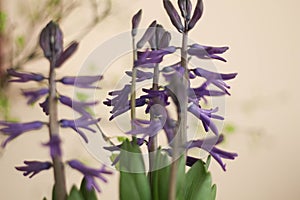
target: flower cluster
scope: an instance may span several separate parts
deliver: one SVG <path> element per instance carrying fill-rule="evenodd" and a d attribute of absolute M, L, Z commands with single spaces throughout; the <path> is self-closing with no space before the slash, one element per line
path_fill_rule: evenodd
<path fill-rule="evenodd" d="M 209 101 L 206 99 L 218 96 L 230 95 L 229 91 L 230 87 L 226 82 L 236 77 L 237 73 L 226 74 L 210 71 L 199 66 L 195 68 L 190 68 L 189 62 L 192 58 L 217 60 L 226 62 L 225 58 L 219 56 L 228 50 L 228 47 L 214 47 L 205 45 L 195 44 L 178 47 L 170 45 L 171 39 L 171 34 L 164 29 L 163 26 L 154 21 L 150 25 L 136 45 L 137 51 L 137 57 L 133 64 L 133 68 L 137 72 L 135 78 L 136 83 L 153 78 L 153 88 L 142 88 L 143 93 L 146 93 L 135 99 L 135 107 L 146 106 L 145 113 L 150 113 L 150 120 L 131 119 L 134 128 L 125 134 L 136 136 L 141 135 L 141 139 L 145 140 L 150 143 L 152 138 L 159 134 L 164 132 L 171 145 L 178 130 L 178 121 L 170 117 L 168 110 L 170 103 L 170 98 L 176 104 L 178 113 L 188 112 L 200 120 L 205 131 L 214 133 L 217 140 L 209 149 L 204 144 L 212 139 L 203 140 L 187 141 L 186 151 L 196 147 L 201 148 L 209 152 L 212 156 L 221 166 L 225 171 L 225 166 L 220 158 L 230 159 L 234 159 L 238 154 L 226 152 L 214 147 L 224 139 L 213 120 L 225 120 L 222 116 L 218 115 L 218 108 L 205 109 L 201 106 Z M 195 6 L 194 12 L 192 12 L 192 4 L 190 0 L 178 0 L 178 6 L 181 13 L 181 17 L 170 0 L 163 0 L 164 7 L 174 27 L 185 36 L 192 30 L 201 17 L 203 12 L 203 5 L 202 0 L 198 0 Z M 115 98 L 105 100 L 104 104 L 112 107 L 110 120 L 124 113 L 133 109 L 131 106 L 131 92 L 132 82 L 125 85 L 123 89 L 108 93 Z M 177 53 L 178 48 L 181 52 L 182 60 L 171 65 L 163 66 L 163 60 L 166 56 Z M 137 29 L 141 19 L 142 12 L 140 10 L 132 19 L 133 28 L 132 33 L 133 38 L 136 37 Z M 203 83 L 199 86 L 195 86 L 191 85 L 190 79 L 195 79 L 200 77 Z M 160 85 L 158 81 L 159 77 L 164 77 L 169 84 L 165 85 Z M 189 157 L 187 159 L 187 165 L 191 166 L 198 159 Z M 188 83 L 185 88 L 179 80 L 187 78 Z M 182 110 L 182 103 L 186 103 L 186 111 Z M 183 101 L 185 92 L 187 95 L 187 102 Z M 126 74 L 132 77 L 132 72 L 126 72 Z M 159 106 L 159 110 L 154 108 Z M 150 48 L 146 46 L 147 42 Z M 179 93 L 175 90 L 181 90 Z M 210 86 L 215 87 L 213 90 Z"/>
<path fill-rule="evenodd" d="M 56 184 L 61 186 L 56 188 L 57 199 L 65 199 L 66 194 L 65 187 L 64 174 L 57 175 L 63 169 L 61 143 L 62 143 L 58 130 L 58 125 L 62 128 L 71 128 L 81 136 L 85 142 L 89 142 L 86 136 L 82 129 L 92 132 L 96 132 L 91 126 L 96 125 L 100 120 L 100 118 L 95 119 L 88 110 L 92 106 L 98 104 L 98 102 L 82 102 L 74 100 L 69 97 L 59 94 L 56 88 L 56 83 L 82 88 L 98 89 L 99 87 L 93 85 L 97 82 L 102 79 L 102 76 L 80 76 L 78 77 L 68 76 L 56 79 L 56 69 L 62 66 L 65 61 L 73 55 L 78 47 L 78 43 L 74 42 L 64 50 L 63 45 L 63 33 L 58 25 L 51 20 L 42 31 L 40 35 L 40 45 L 43 51 L 45 57 L 49 60 L 50 64 L 49 77 L 36 73 L 19 72 L 9 68 L 8 73 L 11 77 L 11 82 L 16 82 L 23 83 L 31 81 L 40 82 L 48 80 L 48 87 L 34 89 L 32 90 L 22 90 L 22 95 L 28 100 L 26 104 L 34 104 L 44 98 L 43 102 L 39 104 L 46 115 L 49 115 L 49 122 L 36 121 L 23 123 L 0 121 L 0 133 L 9 137 L 1 144 L 3 148 L 14 139 L 23 134 L 30 131 L 42 129 L 44 125 L 48 125 L 50 138 L 48 142 L 44 143 L 43 146 L 49 148 L 52 161 L 41 162 L 39 161 L 24 161 L 25 166 L 16 167 L 16 169 L 23 172 L 24 176 L 30 175 L 30 178 L 44 170 L 50 169 L 53 166 Z M 93 169 L 85 166 L 77 160 L 72 160 L 67 162 L 68 165 L 82 173 L 87 181 L 86 189 L 90 190 L 95 189 L 100 192 L 99 187 L 94 180 L 94 177 L 97 177 L 106 183 L 106 180 L 101 174 L 111 174 L 111 172 L 103 168 L 100 170 Z M 57 119 L 57 107 L 58 102 L 72 109 L 82 116 L 77 119 Z"/>

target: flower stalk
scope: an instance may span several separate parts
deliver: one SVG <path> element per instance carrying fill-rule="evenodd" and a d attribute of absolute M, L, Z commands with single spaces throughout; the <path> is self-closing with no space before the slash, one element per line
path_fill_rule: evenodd
<path fill-rule="evenodd" d="M 49 83 L 49 136 L 51 140 L 51 138 L 59 135 L 58 118 L 57 100 L 56 83 L 56 76 L 55 69 L 56 59 L 53 55 L 50 61 Z M 62 161 L 62 158 L 58 155 L 56 155 L 56 156 L 52 158 L 54 173 L 55 186 L 55 190 L 56 198 L 59 200 L 63 200 L 67 198 L 66 185 L 65 176 L 64 165 Z"/>
<path fill-rule="evenodd" d="M 187 58 L 188 40 L 188 32 L 187 27 L 188 23 L 185 19 L 185 25 L 184 30 L 185 30 L 182 34 L 181 60 L 181 66 L 184 70 L 184 73 L 180 81 L 179 86 L 174 88 L 175 95 L 178 101 L 177 108 L 177 120 L 178 120 L 175 133 L 173 149 L 173 154 L 171 168 L 169 186 L 169 200 L 176 200 L 176 184 L 178 167 L 182 153 L 186 161 L 186 153 L 183 147 L 187 140 L 187 113 L 188 97 L 187 93 L 189 86 L 189 79 L 188 62 Z"/>

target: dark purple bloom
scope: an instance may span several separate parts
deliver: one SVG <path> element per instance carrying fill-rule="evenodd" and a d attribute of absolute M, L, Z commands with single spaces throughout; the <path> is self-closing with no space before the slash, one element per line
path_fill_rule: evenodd
<path fill-rule="evenodd" d="M 136 82 L 141 82 L 145 80 L 152 79 L 153 77 L 153 73 L 151 72 L 145 72 L 141 70 L 138 70 L 137 68 L 136 79 L 137 77 Z M 131 77 L 132 75 L 132 71 L 126 71 L 125 73 L 129 76 Z"/>
<path fill-rule="evenodd" d="M 224 92 L 229 95 L 231 94 L 226 90 L 231 88 L 230 87 L 223 81 L 232 79 L 236 77 L 237 73 L 224 74 L 220 73 L 212 72 L 205 70 L 201 68 L 197 68 L 190 71 L 193 71 L 195 75 L 202 77 L 207 79 L 207 82 L 212 84 L 219 88 Z"/>
<path fill-rule="evenodd" d="M 218 108 L 214 109 L 206 110 L 207 109 L 202 109 L 200 106 L 193 103 L 188 107 L 188 111 L 201 120 L 204 128 L 207 133 L 209 129 L 210 128 L 212 132 L 216 135 L 220 134 L 216 126 L 212 121 L 211 119 L 216 119 L 223 120 L 224 118 L 218 115 L 212 114 L 218 112 Z"/>
<path fill-rule="evenodd" d="M 52 163 L 50 162 L 31 161 L 30 161 L 24 161 L 24 164 L 27 166 L 15 167 L 18 171 L 23 171 L 23 175 L 26 176 L 30 175 L 29 178 L 31 178 L 37 174 L 44 170 L 47 170 L 51 168 L 52 167 Z"/>
<path fill-rule="evenodd" d="M 146 95 L 142 95 L 141 98 L 144 98 L 148 100 L 147 103 L 148 104 L 146 109 L 145 112 L 148 113 L 149 113 L 151 106 L 155 105 L 156 104 L 163 105 L 161 106 L 166 106 L 170 104 L 168 101 L 168 92 L 165 90 L 152 90 L 144 89 L 143 87 L 142 91 L 148 94 Z"/>
<path fill-rule="evenodd" d="M 91 114 L 86 110 L 89 106 L 93 106 L 98 104 L 99 103 L 98 101 L 92 102 L 85 102 L 75 101 L 68 97 L 61 95 L 60 94 L 59 100 L 61 103 L 71 108 L 81 114 L 85 117 L 87 117 L 92 118 Z"/>
<path fill-rule="evenodd" d="M 71 43 L 69 47 L 66 48 L 57 59 L 55 65 L 56 68 L 58 68 L 67 60 L 75 53 L 78 48 L 79 43 L 75 41 Z"/>
<path fill-rule="evenodd" d="M 100 76 L 77 76 L 79 77 L 68 76 L 64 77 L 60 80 L 59 81 L 64 84 L 66 85 L 70 85 L 81 88 L 92 88 L 99 89 L 99 87 L 93 86 L 91 85 L 94 83 L 102 79 L 103 77 L 99 75 Z"/>
<path fill-rule="evenodd" d="M 87 117 L 82 117 L 75 120 L 71 120 L 63 119 L 59 121 L 62 128 L 71 128 L 75 131 L 84 139 L 87 144 L 88 142 L 88 140 L 84 132 L 78 128 L 89 130 L 88 131 L 95 133 L 96 131 L 88 126 L 93 125 L 94 125 L 98 123 L 100 120 L 100 118 L 96 119 L 86 118 Z"/>
<path fill-rule="evenodd" d="M 141 9 L 133 16 L 132 21 L 132 31 L 131 33 L 133 37 L 136 36 L 137 32 L 137 29 L 141 20 L 142 15 L 142 11 Z"/>
<path fill-rule="evenodd" d="M 189 21 L 191 16 L 192 6 L 192 4 L 190 0 L 178 0 L 178 5 L 180 9 L 182 17 L 183 17 L 187 20 L 185 21 Z"/>
<path fill-rule="evenodd" d="M 207 99 L 204 97 L 209 96 L 222 96 L 226 94 L 226 92 L 222 91 L 212 90 L 208 90 L 207 88 L 210 83 L 210 81 L 205 81 L 200 87 L 196 88 L 190 88 L 189 91 L 189 101 L 191 102 L 198 103 L 202 98 L 207 104 Z"/>
<path fill-rule="evenodd" d="M 203 77 L 210 80 L 212 79 L 221 80 L 230 80 L 236 77 L 237 73 L 224 74 L 215 72 L 208 71 L 204 69 L 200 68 L 196 68 L 191 70 L 192 71 L 198 76 Z"/>
<path fill-rule="evenodd" d="M 168 0 L 163 0 L 163 4 L 165 9 L 166 10 L 169 17 L 172 23 L 175 27 L 180 33 L 184 31 L 184 27 L 182 23 L 181 19 L 178 13 L 171 2 Z"/>
<path fill-rule="evenodd" d="M 163 71 L 163 76 L 165 77 L 166 81 L 170 82 L 174 77 L 176 78 L 183 77 L 185 70 L 181 65 L 181 63 L 180 62 L 173 64 L 174 65 L 164 67 L 161 71 L 162 73 Z M 189 78 L 192 80 L 195 75 L 193 73 L 189 72 Z"/>
<path fill-rule="evenodd" d="M 126 84 L 123 88 L 123 89 L 110 92 L 109 91 L 109 95 L 114 96 L 116 96 L 112 99 L 108 99 L 105 101 L 103 103 L 108 106 L 113 106 L 113 108 L 110 112 L 112 115 L 109 120 L 111 120 L 120 115 L 128 111 L 131 107 L 129 97 L 130 92 L 131 94 L 131 86 L 128 84 Z M 136 99 L 136 107 L 139 107 L 145 105 L 145 99 L 141 98 L 137 98 L 139 99 Z"/>
<path fill-rule="evenodd" d="M 28 98 L 27 104 L 33 104 L 39 100 L 41 98 L 47 94 L 48 94 L 49 90 L 48 88 L 40 88 L 42 89 L 34 90 L 22 90 L 22 95 L 26 97 L 27 98 Z"/>
<path fill-rule="evenodd" d="M 42 109 L 45 114 L 48 115 L 49 115 L 49 97 L 47 97 L 44 102 L 40 103 L 39 105 Z"/>
<path fill-rule="evenodd" d="M 156 21 L 153 21 L 149 26 L 146 31 L 142 37 L 138 42 L 137 44 L 137 48 L 142 48 L 150 39 L 155 33 Z"/>
<path fill-rule="evenodd" d="M 135 129 L 134 129 L 130 131 L 126 132 L 126 134 L 134 135 L 143 134 L 143 137 L 141 138 L 144 138 L 148 136 L 151 137 L 157 135 L 160 130 L 162 130 L 164 123 L 162 122 L 163 120 L 158 119 L 154 119 L 150 121 L 141 120 L 137 120 L 133 121 L 134 126 L 135 124 Z"/>
<path fill-rule="evenodd" d="M 39 42 L 42 49 L 44 53 L 44 56 L 49 60 L 51 60 L 53 58 L 58 59 L 60 55 L 63 51 L 63 34 L 58 24 L 57 24 L 52 21 L 50 21 L 42 31 L 40 35 L 40 40 Z"/>
<path fill-rule="evenodd" d="M 194 11 L 193 15 L 190 21 L 189 22 L 188 26 L 188 30 L 192 30 L 190 29 L 194 28 L 195 25 L 201 17 L 203 13 L 203 4 L 202 0 L 198 0 L 196 6 L 195 10 Z"/>
<path fill-rule="evenodd" d="M 192 56 L 196 56 L 201 59 L 215 59 L 220 60 L 225 62 L 227 61 L 223 58 L 215 54 L 221 54 L 225 52 L 230 48 L 226 47 L 217 47 L 205 46 L 197 44 L 193 44 L 188 50 L 188 54 Z"/>
<path fill-rule="evenodd" d="M 170 43 L 171 38 L 171 34 L 170 33 L 166 31 L 163 35 L 161 39 L 159 40 L 158 45 L 158 49 L 163 49 L 168 47 Z"/>
<path fill-rule="evenodd" d="M 152 65 L 155 64 L 162 62 L 164 56 L 170 54 L 174 53 L 176 50 L 176 48 L 172 46 L 166 48 L 157 50 L 152 50 L 152 51 L 148 49 L 146 51 L 142 52 L 138 52 L 138 58 L 135 62 L 135 67 L 143 67 L 152 68 L 156 65 Z"/>
<path fill-rule="evenodd" d="M 207 140 L 196 140 L 189 142 L 187 146 L 189 148 L 187 149 L 196 148 L 200 148 L 208 152 L 220 165 L 225 172 L 226 170 L 226 165 L 223 163 L 222 158 L 227 159 L 231 159 L 231 160 L 235 159 L 235 157 L 239 156 L 235 153 L 227 152 L 216 147 L 215 146 L 223 141 L 224 137 L 221 135 L 220 137 L 205 139 Z M 192 165 L 199 159 L 192 157 L 188 157 L 187 160 L 187 165 L 191 166 Z"/>
<path fill-rule="evenodd" d="M 4 148 L 7 144 L 9 142 L 15 138 L 26 132 L 34 130 L 38 130 L 42 128 L 45 123 L 40 121 L 37 121 L 25 123 L 17 123 L 0 121 L 0 126 L 4 126 L 4 128 L 1 128 L 0 131 L 2 134 L 10 136 L 0 145 Z"/>
<path fill-rule="evenodd" d="M 50 149 L 50 154 L 52 158 L 59 157 L 63 156 L 62 155 L 62 151 L 60 146 L 61 142 L 61 140 L 58 135 L 53 135 L 48 143 L 42 144 L 45 146 L 49 147 Z"/>
<path fill-rule="evenodd" d="M 15 79 L 9 81 L 11 82 L 24 82 L 33 81 L 40 82 L 44 80 L 45 78 L 42 74 L 32 73 L 18 72 L 11 68 L 7 70 L 7 72 L 10 76 L 18 78 L 19 79 Z"/>
<path fill-rule="evenodd" d="M 105 177 L 102 175 L 107 174 L 112 174 L 112 172 L 105 169 L 105 167 L 103 164 L 102 168 L 98 169 L 91 168 L 84 165 L 80 162 L 76 160 L 71 160 L 67 162 L 69 166 L 81 172 L 86 180 L 86 188 L 91 191 L 94 187 L 99 193 L 100 191 L 100 189 L 98 185 L 95 180 L 95 178 L 99 178 L 101 180 L 106 183 L 107 181 Z"/>

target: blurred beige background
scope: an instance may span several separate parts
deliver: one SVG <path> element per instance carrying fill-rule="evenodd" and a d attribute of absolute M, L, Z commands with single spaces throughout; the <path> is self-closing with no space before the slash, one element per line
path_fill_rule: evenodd
<path fill-rule="evenodd" d="M 300 62 L 298 58 L 300 54 L 299 0 L 288 0 L 283 2 L 268 0 L 259 1 L 221 0 L 205 0 L 205 12 L 197 27 L 190 35 L 192 39 L 202 44 L 217 45 L 228 45 L 231 49 L 224 55 L 228 61 L 226 64 L 215 62 L 219 70 L 225 72 L 239 72 L 236 80 L 230 82 L 232 96 L 226 99 L 226 122 L 234 125 L 236 129 L 234 133 L 228 136 L 223 148 L 237 152 L 239 156 L 234 162 L 227 161 L 227 172 L 223 172 L 214 161 L 211 168 L 214 182 L 218 185 L 217 200 L 279 200 L 283 199 L 294 200 L 300 199 L 300 157 L 298 156 L 300 136 L 298 130 L 299 110 Z M 47 141 L 47 134 L 34 132 L 24 135 L 8 145 L 6 149 L 1 151 L 0 166 L 0 177 L 1 199 L 9 200 L 22 199 L 26 200 L 41 199 L 44 195 L 50 196 L 52 177 L 51 171 L 45 172 L 29 180 L 14 169 L 15 165 L 21 165 L 24 159 L 47 159 L 48 154 L 47 150 L 41 149 L 39 143 Z M 59 71 L 64 74 L 76 73 L 90 52 L 99 45 L 113 36 L 130 29 L 130 18 L 138 9 L 143 8 L 144 14 L 141 25 L 145 27 L 155 18 L 167 28 L 173 29 L 163 9 L 161 0 L 113 0 L 112 10 L 109 17 L 84 38 L 76 55 Z M 42 115 L 38 109 L 24 108 L 25 102 L 22 98 L 15 96 L 23 85 L 11 85 L 10 90 L 13 116 L 26 120 L 32 120 Z M 101 166 L 97 161 L 89 159 L 89 155 L 84 149 L 76 134 L 69 129 L 64 136 L 66 158 L 77 157 L 88 161 L 95 166 Z M 99 195 L 100 199 L 111 200 L 118 200 L 118 173 L 109 178 L 109 184 L 100 183 L 103 192 Z M 79 19 L 84 13 L 76 12 L 71 23 L 61 26 L 69 35 L 76 27 L 76 23 L 84 23 Z M 29 70 L 47 71 L 47 62 L 43 60 L 25 67 Z M 79 183 L 80 176 L 77 172 L 67 169 L 68 182 L 69 186 L 74 182 Z M 69 87 L 64 90 L 72 93 Z"/>

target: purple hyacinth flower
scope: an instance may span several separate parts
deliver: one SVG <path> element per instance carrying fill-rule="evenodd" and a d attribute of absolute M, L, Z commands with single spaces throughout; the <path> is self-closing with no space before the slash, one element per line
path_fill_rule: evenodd
<path fill-rule="evenodd" d="M 188 97 L 189 95 L 189 101 L 197 104 L 202 98 L 206 104 L 208 102 L 206 98 L 206 96 L 222 96 L 226 94 L 226 92 L 222 91 L 212 90 L 208 90 L 207 88 L 210 83 L 210 81 L 205 81 L 200 87 L 196 88 L 191 88 L 190 87 Z"/>
<path fill-rule="evenodd" d="M 55 63 L 55 67 L 58 68 L 67 60 L 75 53 L 78 48 L 79 43 L 75 41 L 71 43 L 70 46 L 65 49 L 57 59 Z"/>
<path fill-rule="evenodd" d="M 4 134 L 4 135 L 8 135 L 8 138 L 0 145 L 4 148 L 7 144 L 9 142 L 15 138 L 26 132 L 34 130 L 38 130 L 42 128 L 45 123 L 40 121 L 37 121 L 25 123 L 16 123 L 10 122 L 0 121 L 0 126 L 4 126 L 4 127 L 0 129 L 0 132 Z"/>
<path fill-rule="evenodd" d="M 112 113 L 116 112 L 117 110 L 121 110 L 126 107 L 127 107 L 128 103 L 129 96 L 131 92 L 131 85 L 127 84 L 120 90 L 118 90 L 110 92 L 109 93 L 110 96 L 116 96 L 113 99 L 105 101 L 104 104 L 109 106 L 113 106 L 113 108 L 111 112 Z"/>
<path fill-rule="evenodd" d="M 79 129 L 85 129 L 91 132 L 95 133 L 96 131 L 88 126 L 93 125 L 94 125 L 98 123 L 100 120 L 100 118 L 96 119 L 93 119 L 85 117 L 81 117 L 75 120 L 71 120 L 63 119 L 59 121 L 61 127 L 64 128 L 71 128 L 76 132 L 83 138 L 86 143 L 88 143 L 88 139 L 83 131 Z"/>
<path fill-rule="evenodd" d="M 170 104 L 168 101 L 169 95 L 168 97 L 168 92 L 165 90 L 150 90 L 143 88 L 142 91 L 146 93 L 147 93 L 147 95 L 143 95 L 140 97 L 148 100 L 147 103 L 148 104 L 147 107 L 145 111 L 145 113 L 149 113 L 150 110 L 152 105 L 158 104 L 164 106 L 166 106 Z"/>
<path fill-rule="evenodd" d="M 195 148 L 200 148 L 208 152 L 220 165 L 225 172 L 226 170 L 226 165 L 223 163 L 222 158 L 227 159 L 231 159 L 231 160 L 235 159 L 235 157 L 239 156 L 235 153 L 227 152 L 216 147 L 215 146 L 223 141 L 224 137 L 222 135 L 219 137 L 214 138 L 210 138 L 203 140 L 194 140 L 190 142 L 188 142 L 187 147 L 188 149 Z M 197 158 L 195 158 L 191 157 L 187 159 L 187 164 L 192 164 L 197 161 Z"/>
<path fill-rule="evenodd" d="M 133 16 L 132 21 L 132 29 L 131 34 L 134 38 L 135 37 L 137 33 L 137 29 L 140 23 L 142 15 L 142 9 L 141 9 Z"/>
<path fill-rule="evenodd" d="M 66 85 L 70 85 L 81 88 L 90 88 L 99 89 L 99 87 L 93 86 L 91 85 L 94 83 L 101 80 L 103 77 L 99 75 L 100 76 L 77 76 L 79 77 L 68 76 L 64 77 L 60 80 L 59 81 L 64 84 Z"/>
<path fill-rule="evenodd" d="M 218 112 L 218 108 L 208 110 L 204 109 L 203 110 L 200 106 L 193 103 L 188 107 L 188 111 L 201 120 L 204 128 L 207 133 L 209 129 L 216 135 L 219 135 L 219 132 L 216 126 L 212 121 L 211 119 L 215 119 L 224 120 L 224 118 L 218 115 L 212 114 Z"/>
<path fill-rule="evenodd" d="M 201 17 L 203 13 L 203 4 L 202 0 L 198 0 L 196 6 L 195 10 L 194 11 L 193 15 L 190 21 L 189 20 L 188 29 L 189 30 L 193 29 L 195 25 L 199 20 Z"/>
<path fill-rule="evenodd" d="M 154 119 L 150 121 L 138 120 L 137 119 L 133 121 L 133 123 L 135 127 L 136 128 L 125 133 L 127 134 L 134 135 L 143 134 L 142 138 L 149 137 L 147 136 L 152 137 L 158 134 L 159 131 L 163 129 L 163 125 L 165 125 L 161 122 L 164 121 L 159 119 Z"/>
<path fill-rule="evenodd" d="M 166 10 L 169 17 L 172 23 L 177 30 L 181 33 L 184 31 L 184 27 L 182 23 L 181 19 L 178 13 L 171 2 L 172 1 L 167 0 L 163 0 L 163 4 L 165 9 Z"/>
<path fill-rule="evenodd" d="M 49 114 L 49 97 L 47 97 L 44 102 L 40 103 L 39 105 L 42 109 L 44 113 L 48 116 Z"/>
<path fill-rule="evenodd" d="M 138 70 L 137 68 L 136 75 L 136 82 L 141 82 L 145 80 L 152 79 L 153 77 L 153 73 L 151 72 L 145 72 L 141 70 Z M 128 76 L 132 77 L 132 71 L 127 71 L 125 72 Z"/>
<path fill-rule="evenodd" d="M 28 98 L 27 104 L 29 105 L 32 104 L 36 103 L 38 100 L 47 94 L 48 94 L 49 90 L 48 88 L 40 88 L 42 89 L 34 90 L 22 90 L 22 95 L 26 97 L 27 98 Z"/>
<path fill-rule="evenodd" d="M 142 37 L 138 42 L 136 46 L 140 49 L 141 48 L 150 40 L 155 33 L 156 21 L 153 21 L 149 26 Z"/>
<path fill-rule="evenodd" d="M 14 167 L 19 171 L 23 171 L 23 175 L 26 176 L 30 175 L 29 178 L 31 178 L 37 174 L 44 170 L 47 170 L 51 168 L 52 167 L 52 163 L 50 162 L 31 161 L 30 161 L 24 161 L 24 164 L 27 166 Z"/>
<path fill-rule="evenodd" d="M 226 62 L 227 61 L 223 58 L 215 54 L 221 54 L 225 52 L 230 48 L 226 47 L 214 47 L 201 45 L 197 44 L 193 44 L 187 51 L 189 55 L 199 57 L 197 58 L 204 59 L 215 59 Z"/>
<path fill-rule="evenodd" d="M 7 70 L 7 73 L 11 76 L 17 78 L 17 79 L 10 80 L 9 82 L 24 82 L 33 81 L 40 82 L 44 80 L 45 78 L 42 74 L 32 73 L 18 72 L 11 68 Z"/>
<path fill-rule="evenodd" d="M 53 135 L 50 140 L 50 141 L 42 145 L 45 146 L 46 146 L 50 148 L 50 154 L 52 158 L 59 157 L 63 156 L 62 155 L 61 144 L 61 140 L 58 135 Z"/>
<path fill-rule="evenodd" d="M 96 169 L 85 166 L 84 164 L 76 160 L 71 160 L 67 162 L 69 166 L 83 174 L 83 175 L 86 180 L 86 188 L 91 191 L 93 188 L 97 190 L 99 192 L 101 191 L 98 185 L 95 180 L 96 177 L 106 183 L 107 181 L 107 179 L 102 175 L 107 174 L 112 174 L 112 172 L 107 170 L 106 171 L 104 164 L 100 169 Z"/>
<path fill-rule="evenodd" d="M 88 107 L 96 105 L 100 102 L 96 101 L 92 102 L 85 102 L 75 101 L 70 98 L 66 96 L 60 95 L 59 100 L 61 103 L 71 108 L 81 114 L 85 117 L 92 118 L 91 114 L 86 110 Z"/>
<path fill-rule="evenodd" d="M 152 50 L 152 51 L 148 49 L 147 50 L 143 52 L 139 51 L 138 54 L 138 58 L 135 62 L 135 67 L 150 68 L 156 67 L 155 66 L 154 64 L 161 63 L 165 55 L 171 54 L 175 52 L 176 50 L 177 49 L 173 46 L 171 46 L 166 48 L 157 50 Z"/>
<path fill-rule="evenodd" d="M 39 42 L 40 46 L 42 49 L 45 57 L 49 60 L 50 60 L 53 58 L 58 59 L 61 54 L 63 51 L 63 34 L 58 24 L 52 21 L 50 21 L 42 31 L 40 34 L 40 38 Z"/>
<path fill-rule="evenodd" d="M 229 95 L 231 95 L 230 94 L 227 89 L 230 89 L 230 85 L 229 87 L 224 81 L 226 80 L 230 80 L 236 77 L 237 75 L 237 73 L 235 73 L 225 74 L 208 71 L 201 68 L 196 68 L 191 70 L 195 75 L 205 78 L 208 80 L 207 82 L 212 84 L 219 88 L 224 92 Z"/>

